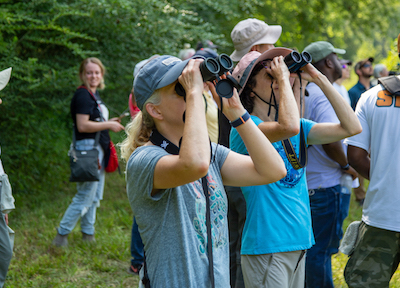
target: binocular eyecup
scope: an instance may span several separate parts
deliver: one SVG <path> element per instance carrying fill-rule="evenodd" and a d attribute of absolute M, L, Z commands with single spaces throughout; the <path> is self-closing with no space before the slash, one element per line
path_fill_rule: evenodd
<path fill-rule="evenodd" d="M 200 65 L 200 71 L 202 76 L 203 82 L 212 81 L 216 80 L 227 72 L 232 70 L 233 66 L 233 61 L 228 55 L 224 54 L 220 54 L 217 58 L 208 58 L 203 61 Z M 233 78 L 228 75 L 227 79 L 222 79 L 217 82 L 216 87 L 217 94 L 221 97 L 229 98 L 233 96 L 233 87 L 239 88 L 237 82 Z M 176 93 L 184 98 L 186 95 L 185 91 L 182 85 L 178 82 L 175 88 Z"/>
<path fill-rule="evenodd" d="M 233 67 L 233 62 L 229 56 L 225 54 L 220 54 L 217 58 L 213 59 L 214 58 L 208 58 L 203 61 L 200 65 L 200 69 L 202 77 L 204 82 L 217 80 L 218 76 L 221 76 L 232 69 Z"/>
<path fill-rule="evenodd" d="M 284 57 L 284 61 L 288 68 L 290 73 L 295 73 L 297 72 L 303 67 L 312 61 L 312 56 L 306 51 L 302 51 L 304 52 L 300 53 L 296 51 L 293 51 Z"/>

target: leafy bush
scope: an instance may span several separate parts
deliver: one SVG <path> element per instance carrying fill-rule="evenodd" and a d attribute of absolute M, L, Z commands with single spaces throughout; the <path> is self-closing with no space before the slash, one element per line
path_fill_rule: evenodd
<path fill-rule="evenodd" d="M 77 76 L 78 67 L 82 59 L 91 56 L 99 57 L 107 68 L 106 81 L 107 88 L 101 94 L 114 116 L 126 109 L 128 96 L 132 85 L 132 71 L 136 63 L 157 53 L 177 55 L 185 42 L 195 43 L 200 39 L 211 39 L 227 46 L 226 38 L 210 20 L 211 15 L 219 15 L 218 23 L 239 18 L 239 5 L 233 10 L 227 8 L 234 3 L 226 2 L 217 7 L 210 1 L 198 4 L 184 1 L 171 2 L 155 0 L 148 1 L 106 0 L 95 1 L 89 0 L 33 0 L 31 1 L 2 1 L 0 8 L 0 70 L 13 66 L 12 78 L 9 84 L 0 94 L 4 102 L 0 108 L 0 134 L 3 153 L 3 163 L 13 185 L 14 191 L 25 191 L 57 189 L 61 183 L 66 184 L 68 177 L 68 163 L 67 152 L 71 138 L 71 121 L 69 113 L 69 105 L 74 91 L 79 84 Z M 122 134 L 112 136 L 116 143 L 122 138 Z M 243 1 L 244 5 L 251 5 L 257 1 Z M 194 12 L 196 7 L 201 7 L 200 13 Z M 225 6 L 224 13 L 219 12 Z"/>
<path fill-rule="evenodd" d="M 24 191 L 57 189 L 62 182 L 65 186 L 68 176 L 68 159 L 66 155 L 71 139 L 71 120 L 69 114 L 69 103 L 78 84 L 77 71 L 80 63 L 85 57 L 94 56 L 100 58 L 107 68 L 106 81 L 107 88 L 101 94 L 111 111 L 111 116 L 116 116 L 127 108 L 127 99 L 132 83 L 132 72 L 135 64 L 155 54 L 166 54 L 177 55 L 184 43 L 191 43 L 193 48 L 198 40 L 210 39 L 220 46 L 219 52 L 230 53 L 233 49 L 229 34 L 238 21 L 251 17 L 262 19 L 271 24 L 283 25 L 283 34 L 277 45 L 302 48 L 314 40 L 332 40 L 349 48 L 351 59 L 364 36 L 369 35 L 378 42 L 388 43 L 400 29 L 397 19 L 400 4 L 389 0 L 383 0 L 379 2 L 352 0 L 345 5 L 343 0 L 321 1 L 314 0 L 305 5 L 298 0 L 293 3 L 285 1 L 237 0 L 205 1 L 180 0 L 2 0 L 0 7 L 0 70 L 13 66 L 12 80 L 0 94 L 4 102 L 0 107 L 0 136 L 3 152 L 2 159 L 15 191 Z M 111 135 L 115 143 L 123 137 L 123 133 Z M 382 21 L 382 17 L 374 17 L 375 12 L 386 16 L 388 21 Z"/>

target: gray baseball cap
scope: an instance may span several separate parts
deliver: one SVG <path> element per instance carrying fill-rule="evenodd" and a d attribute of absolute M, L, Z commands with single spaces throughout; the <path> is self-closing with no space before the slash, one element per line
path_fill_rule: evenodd
<path fill-rule="evenodd" d="M 341 54 L 345 54 L 347 50 L 336 48 L 330 43 L 326 41 L 318 41 L 310 44 L 304 48 L 304 51 L 306 51 L 311 54 L 312 58 L 312 63 L 315 63 L 325 58 L 332 53 Z"/>
<path fill-rule="evenodd" d="M 134 93 L 137 105 L 140 110 L 143 110 L 145 102 L 152 96 L 155 91 L 159 89 L 169 85 L 176 81 L 181 74 L 184 69 L 191 58 L 183 61 L 176 57 L 168 55 L 163 55 L 152 60 L 144 65 L 139 71 L 134 80 Z"/>

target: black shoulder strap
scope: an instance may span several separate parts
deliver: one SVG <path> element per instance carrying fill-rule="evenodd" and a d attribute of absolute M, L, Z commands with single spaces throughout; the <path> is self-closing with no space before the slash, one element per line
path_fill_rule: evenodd
<path fill-rule="evenodd" d="M 382 84 L 383 87 L 391 94 L 395 96 L 400 96 L 400 79 L 396 76 L 392 75 L 394 76 L 389 76 L 380 78 L 378 79 L 378 83 Z"/>
<path fill-rule="evenodd" d="M 211 284 L 211 287 L 214 288 L 215 286 L 214 272 L 213 265 L 213 257 L 212 242 L 211 219 L 210 202 L 210 198 L 207 185 L 207 175 L 202 178 L 202 184 L 203 190 L 206 200 L 206 218 L 207 240 L 207 247 L 209 263 L 209 272 Z"/>
<path fill-rule="evenodd" d="M 286 139 L 281 141 L 283 145 L 286 155 L 293 168 L 297 170 L 302 168 L 306 166 L 307 162 L 307 153 L 305 141 L 305 137 L 302 122 L 300 125 L 300 141 L 299 158 L 298 158 L 291 142 L 290 139 Z"/>
<path fill-rule="evenodd" d="M 102 110 L 99 104 L 98 103 L 96 98 L 91 90 L 86 87 L 87 86 L 81 85 L 83 86 L 79 86 L 78 89 L 86 89 L 88 91 L 92 98 L 95 102 L 99 111 L 99 112 L 101 116 L 102 121 L 105 121 L 105 119 L 103 115 Z"/>

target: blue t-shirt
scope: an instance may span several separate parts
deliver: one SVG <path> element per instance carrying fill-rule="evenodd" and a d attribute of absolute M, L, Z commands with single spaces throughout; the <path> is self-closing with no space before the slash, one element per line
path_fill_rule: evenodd
<path fill-rule="evenodd" d="M 265 185 L 241 187 L 244 196 L 246 200 L 247 210 L 247 214 L 242 239 L 241 255 L 255 255 L 294 251 L 308 249 L 315 243 L 313 235 L 308 191 L 304 168 L 297 170 L 294 169 L 287 158 L 281 142 L 274 142 L 273 145 L 284 161 L 287 171 L 287 175 L 277 182 Z M 248 154 L 247 150 L 241 138 L 236 129 L 232 129 L 230 139 L 230 146 L 232 150 L 241 154 Z M 315 122 L 305 119 L 301 120 L 306 140 L 311 129 Z M 300 133 L 290 139 L 298 157 L 299 155 Z M 264 121 L 255 116 L 250 116 L 257 126 Z"/>
<path fill-rule="evenodd" d="M 178 187 L 163 190 L 154 196 L 151 195 L 155 167 L 160 158 L 169 154 L 163 149 L 157 146 L 143 146 L 136 149 L 128 159 L 126 176 L 127 180 L 127 192 L 131 207 L 135 216 L 144 245 L 146 256 L 146 262 L 150 283 L 152 288 L 169 287 L 180 287 L 191 288 L 202 287 L 206 288 L 211 286 L 209 275 L 209 262 L 207 252 L 206 212 L 206 202 L 202 186 L 201 179 Z M 227 216 L 228 205 L 227 198 L 223 185 L 220 170 L 230 150 L 222 146 L 212 143 L 212 159 L 207 176 L 208 190 L 210 195 L 211 220 L 215 284 L 215 288 L 222 288 L 229 287 L 229 242 Z"/>

